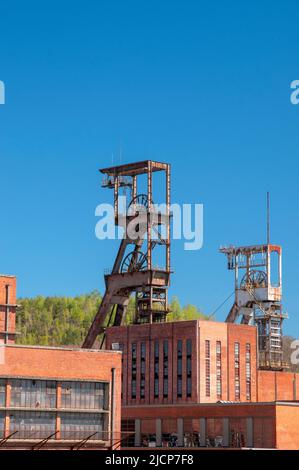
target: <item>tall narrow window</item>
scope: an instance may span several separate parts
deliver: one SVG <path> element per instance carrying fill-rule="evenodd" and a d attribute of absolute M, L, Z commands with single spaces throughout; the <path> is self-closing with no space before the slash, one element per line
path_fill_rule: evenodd
<path fill-rule="evenodd" d="M 146 367 L 146 344 L 143 342 L 141 342 L 140 347 L 140 397 L 141 399 L 145 398 L 145 387 Z"/>
<path fill-rule="evenodd" d="M 237 341 L 235 344 L 234 350 L 235 368 L 235 400 L 240 400 L 240 345 Z"/>
<path fill-rule="evenodd" d="M 154 398 L 158 398 L 159 396 L 159 342 L 157 341 L 155 341 L 154 346 Z"/>
<path fill-rule="evenodd" d="M 182 397 L 182 340 L 178 340 L 177 343 L 177 397 L 180 398 Z"/>
<path fill-rule="evenodd" d="M 124 391 L 124 379 L 123 375 L 124 365 L 124 344 L 120 343 L 122 344 L 119 344 L 119 350 L 122 351 L 122 360 L 121 377 L 121 399 L 123 399 Z"/>
<path fill-rule="evenodd" d="M 192 395 L 192 341 L 191 339 L 187 339 L 186 344 L 186 387 L 187 397 L 191 397 Z"/>
<path fill-rule="evenodd" d="M 163 396 L 164 398 L 168 398 L 168 353 L 169 355 L 168 348 L 168 340 L 164 340 L 163 345 Z"/>
<path fill-rule="evenodd" d="M 136 343 L 132 343 L 132 360 L 131 379 L 131 397 L 132 399 L 136 399 L 136 390 L 137 370 L 137 347 Z"/>
<path fill-rule="evenodd" d="M 251 347 L 249 343 L 247 343 L 246 346 L 246 398 L 247 400 L 251 400 Z"/>
<path fill-rule="evenodd" d="M 211 341 L 207 340 L 205 342 L 205 356 L 206 382 L 206 396 L 209 397 L 210 397 L 211 390 L 210 375 L 210 342 Z"/>
<path fill-rule="evenodd" d="M 221 399 L 222 397 L 222 366 L 221 347 L 221 342 L 217 340 L 216 345 L 216 387 L 217 399 Z"/>

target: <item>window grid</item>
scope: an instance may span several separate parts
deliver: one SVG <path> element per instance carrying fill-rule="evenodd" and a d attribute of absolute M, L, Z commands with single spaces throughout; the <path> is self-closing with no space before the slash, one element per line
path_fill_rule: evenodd
<path fill-rule="evenodd" d="M 216 387 L 217 399 L 221 399 L 222 397 L 222 359 L 221 342 L 217 340 L 216 345 Z"/>
<path fill-rule="evenodd" d="M 94 409 L 99 410 L 108 408 L 108 384 L 95 382 L 80 382 L 70 381 L 68 382 L 63 382 L 61 386 L 61 408 L 68 409 L 85 409 L 89 410 Z"/>
<path fill-rule="evenodd" d="M 0 411 L 0 438 L 3 438 L 4 437 L 5 421 L 5 413 L 4 411 Z"/>
<path fill-rule="evenodd" d="M 164 398 L 168 398 L 168 353 L 169 355 L 168 348 L 168 340 L 164 340 L 163 345 L 163 396 Z"/>
<path fill-rule="evenodd" d="M 235 400 L 240 400 L 240 345 L 237 341 L 234 346 L 235 372 Z"/>
<path fill-rule="evenodd" d="M 145 398 L 145 388 L 146 368 L 146 345 L 143 341 L 140 345 L 140 397 L 141 399 Z"/>
<path fill-rule="evenodd" d="M 12 381 L 10 405 L 15 407 L 38 408 L 56 408 L 56 382 L 52 381 L 28 379 L 16 379 Z"/>
<path fill-rule="evenodd" d="M 246 346 L 246 391 L 246 400 L 251 400 L 251 347 L 250 343 L 247 343 Z"/>
<path fill-rule="evenodd" d="M 182 361 L 183 357 L 182 348 L 182 340 L 178 340 L 177 343 L 177 397 L 180 398 L 182 397 Z"/>
<path fill-rule="evenodd" d="M 30 438 L 34 439 L 43 439 L 49 436 L 55 432 L 56 417 L 54 412 L 32 411 L 10 411 L 10 433 L 16 432 L 13 439 L 26 439 Z"/>
<path fill-rule="evenodd" d="M 159 341 L 155 341 L 154 346 L 154 398 L 158 398 L 159 396 Z"/>
<path fill-rule="evenodd" d="M 136 392 L 137 380 L 137 347 L 136 343 L 132 343 L 131 355 L 132 360 L 131 379 L 131 397 L 132 399 L 136 399 L 136 395 L 137 391 Z"/>
<path fill-rule="evenodd" d="M 205 340 L 205 364 L 206 380 L 206 384 L 205 382 L 206 388 L 206 396 L 209 397 L 210 397 L 211 390 L 210 367 L 210 342 L 209 340 Z"/>
<path fill-rule="evenodd" d="M 122 356 L 121 363 L 122 361 L 121 376 L 121 399 L 123 399 L 124 393 L 124 380 L 123 376 L 124 364 L 124 345 L 125 344 L 121 343 L 119 345 L 119 350 L 122 351 Z"/>
<path fill-rule="evenodd" d="M 191 397 L 192 395 L 192 341 L 191 339 L 187 339 L 186 344 L 186 385 L 187 397 Z"/>
<path fill-rule="evenodd" d="M 107 415 L 99 413 L 76 413 L 69 412 L 61 414 L 61 430 L 60 434 L 62 439 L 82 439 L 86 438 L 95 433 L 92 439 L 107 440 L 108 438 L 108 420 Z"/>
<path fill-rule="evenodd" d="M 0 379 L 0 406 L 3 407 L 5 406 L 6 398 L 6 379 Z"/>

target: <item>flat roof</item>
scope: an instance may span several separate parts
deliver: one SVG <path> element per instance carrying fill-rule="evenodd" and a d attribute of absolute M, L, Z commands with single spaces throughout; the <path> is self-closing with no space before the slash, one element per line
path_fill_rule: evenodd
<path fill-rule="evenodd" d="M 131 163 L 114 166 L 101 169 L 99 171 L 104 174 L 111 176 L 117 175 L 118 176 L 122 175 L 123 176 L 133 176 L 141 174 L 147 173 L 149 165 L 151 165 L 152 172 L 166 170 L 169 166 L 169 164 L 162 162 L 160 162 L 149 160 L 142 161 Z"/>
<path fill-rule="evenodd" d="M 142 409 L 143 408 L 178 408 L 182 407 L 186 408 L 191 407 L 189 408 L 200 407 L 211 407 L 218 406 L 216 407 L 239 406 L 244 406 L 248 407 L 253 406 L 274 406 L 278 405 L 293 406 L 299 406 L 299 401 L 297 400 L 287 401 L 289 400 L 278 400 L 280 401 L 260 402 L 227 402 L 221 403 L 217 402 L 211 403 L 198 403 L 194 402 L 186 403 L 157 404 L 152 404 L 130 405 L 122 405 L 122 408 Z"/>
<path fill-rule="evenodd" d="M 37 349 L 38 350 L 44 349 L 49 350 L 69 351 L 86 352 L 100 353 L 102 352 L 107 353 L 111 353 L 116 354 L 114 353 L 122 354 L 122 352 L 118 350 L 95 349 L 90 349 L 77 347 L 65 346 L 59 346 L 35 345 L 28 345 L 16 344 L 8 343 L 10 344 L 0 343 L 0 347 L 11 348 Z"/>

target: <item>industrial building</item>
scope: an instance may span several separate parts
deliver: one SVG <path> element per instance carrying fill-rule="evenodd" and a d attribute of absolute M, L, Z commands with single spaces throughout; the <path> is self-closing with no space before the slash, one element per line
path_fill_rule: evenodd
<path fill-rule="evenodd" d="M 253 326 L 196 320 L 189 321 L 146 324 L 107 328 L 106 333 L 106 348 L 123 350 L 122 389 L 122 428 L 125 434 L 123 445 L 134 446 L 152 446 L 233 447 L 241 447 L 299 449 L 299 374 L 281 371 L 259 370 L 257 360 L 257 329 Z"/>
<path fill-rule="evenodd" d="M 137 217 L 136 232 L 125 230 L 112 270 L 104 275 L 106 288 L 102 303 L 82 347 L 93 347 L 98 334 L 105 349 L 122 350 L 122 447 L 210 447 L 299 449 L 299 374 L 290 373 L 282 351 L 282 325 L 287 316 L 282 307 L 282 250 L 280 246 L 271 244 L 268 230 L 266 244 L 241 247 L 221 247 L 220 252 L 227 256 L 227 267 L 235 273 L 235 298 L 225 322 L 195 321 L 168 322 L 168 289 L 170 282 L 170 220 L 171 216 L 170 193 L 170 165 L 162 162 L 144 161 L 102 169 L 104 176 L 102 186 L 113 190 L 114 200 L 115 225 L 130 226 Z M 133 325 L 124 326 L 129 297 L 135 293 L 135 314 Z M 120 191 L 126 192 L 128 200 L 125 212 L 120 215 L 119 206 Z M 162 212 L 158 210 L 154 194 L 165 195 Z M 163 176 L 155 187 L 155 178 L 160 172 Z"/>
<path fill-rule="evenodd" d="M 283 321 L 288 317 L 282 306 L 282 248 L 271 243 L 268 235 L 266 244 L 238 247 L 221 247 L 219 251 L 227 256 L 227 267 L 234 272 L 234 301 L 225 322 L 195 320 L 168 322 L 168 292 L 171 274 L 171 238 L 170 165 L 162 162 L 143 161 L 104 169 L 102 187 L 113 190 L 115 226 L 123 226 L 124 232 L 112 269 L 105 272 L 105 291 L 101 303 L 81 348 L 57 348 L 15 345 L 16 281 L 14 277 L 0 275 L 0 437 L 0 448 L 94 448 L 98 449 L 156 447 L 299 449 L 299 374 L 289 372 L 282 348 Z M 129 299 L 135 294 L 135 313 L 132 325 L 125 325 Z M 127 196 L 124 212 L 120 208 L 120 192 Z M 156 197 L 165 199 L 159 203 L 162 209 L 157 210 Z M 92 349 L 98 340 L 102 349 Z"/>
<path fill-rule="evenodd" d="M 12 276 L 0 276 L 0 450 L 11 449 L 104 449 L 119 448 L 120 436 L 121 352 L 114 351 L 84 350 L 77 348 L 57 348 L 42 346 L 24 346 L 15 344 L 16 288 L 16 278 Z"/>

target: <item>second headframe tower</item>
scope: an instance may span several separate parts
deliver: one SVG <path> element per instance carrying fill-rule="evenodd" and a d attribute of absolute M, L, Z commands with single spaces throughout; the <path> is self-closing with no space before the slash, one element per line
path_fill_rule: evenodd
<path fill-rule="evenodd" d="M 118 326 L 123 324 L 131 294 L 135 292 L 135 323 L 154 322 L 165 321 L 168 311 L 168 289 L 170 278 L 170 165 L 166 163 L 147 160 L 139 162 L 116 166 L 100 170 L 103 175 L 102 187 L 112 189 L 114 194 L 114 215 L 115 225 L 123 228 L 123 236 L 111 272 L 105 275 L 105 283 L 106 289 L 100 306 L 87 335 L 82 348 L 92 348 L 98 335 L 104 333 L 106 326 Z M 154 175 L 157 171 L 164 173 L 164 191 L 162 187 L 163 180 L 159 180 L 158 192 L 162 199 L 158 204 L 153 199 Z M 128 197 L 122 199 L 121 195 L 123 189 Z M 144 188 L 140 190 L 142 184 Z"/>
<path fill-rule="evenodd" d="M 282 250 L 280 246 L 268 243 L 264 245 L 245 246 L 241 247 L 230 246 L 221 248 L 220 251 L 226 255 L 228 260 L 228 269 L 234 271 L 235 277 L 235 300 L 225 322 L 236 322 L 240 319 L 243 324 L 256 324 L 258 335 L 259 368 L 263 369 L 282 370 L 286 365 L 283 360 L 282 327 L 283 320 L 288 317 L 283 311 L 281 302 L 282 296 Z"/>

